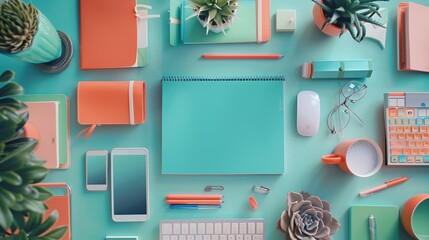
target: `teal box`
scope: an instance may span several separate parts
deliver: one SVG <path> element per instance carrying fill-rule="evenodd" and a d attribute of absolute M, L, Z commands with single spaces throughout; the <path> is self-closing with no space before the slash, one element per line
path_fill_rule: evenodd
<path fill-rule="evenodd" d="M 338 60 L 334 61 L 312 61 L 312 71 L 311 78 L 366 78 L 371 76 L 372 72 L 372 60 L 347 60 L 341 61 Z"/>

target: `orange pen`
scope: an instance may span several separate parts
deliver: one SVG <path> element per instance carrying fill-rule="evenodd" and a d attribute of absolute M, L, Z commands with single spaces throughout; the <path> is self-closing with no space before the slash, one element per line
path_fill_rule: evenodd
<path fill-rule="evenodd" d="M 397 185 L 401 183 L 405 182 L 409 180 L 409 177 L 400 177 L 388 181 L 381 185 L 361 192 L 358 194 L 362 197 L 365 197 L 370 195 L 374 193 Z"/>
<path fill-rule="evenodd" d="M 167 200 L 219 200 L 223 198 L 223 195 L 213 194 L 170 194 L 166 195 L 166 197 Z"/>
<path fill-rule="evenodd" d="M 218 205 L 223 203 L 223 201 L 221 200 L 190 200 L 188 199 L 184 200 L 180 200 L 168 199 L 166 200 L 167 204 L 190 204 L 207 205 Z"/>

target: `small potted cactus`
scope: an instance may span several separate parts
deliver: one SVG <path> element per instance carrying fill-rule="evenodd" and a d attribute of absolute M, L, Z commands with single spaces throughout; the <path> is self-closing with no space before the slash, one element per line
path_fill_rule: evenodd
<path fill-rule="evenodd" d="M 332 236 L 339 230 L 340 224 L 337 219 L 333 217 L 330 211 L 330 206 L 329 202 L 322 200 L 316 196 L 303 191 L 301 193 L 289 192 L 287 196 L 287 209 L 283 211 L 276 227 L 281 231 L 286 234 L 286 239 L 290 240 L 306 240 L 310 239 L 315 240 L 332 240 Z"/>
<path fill-rule="evenodd" d="M 59 67 L 56 65 L 61 65 L 65 68 L 70 62 L 72 53 L 71 49 L 64 47 L 71 47 L 71 41 L 65 34 L 57 31 L 49 20 L 31 3 L 27 4 L 19 0 L 5 0 L 0 2 L 0 52 L 7 55 L 26 62 L 39 64 L 52 63 L 57 64 L 53 67 Z M 52 72 L 52 65 L 50 71 Z"/>
<path fill-rule="evenodd" d="M 236 12 L 238 8 L 238 4 L 239 0 L 188 0 L 192 3 L 188 7 L 193 9 L 194 13 L 187 18 L 197 17 L 198 20 L 206 30 L 206 35 L 210 31 L 214 33 L 218 33 L 223 32 L 225 35 L 225 30 L 229 29 L 233 22 Z"/>
<path fill-rule="evenodd" d="M 344 32 L 349 31 L 352 38 L 358 42 L 362 41 L 365 37 L 366 33 L 366 29 L 363 23 L 366 22 L 385 28 L 386 27 L 372 18 L 375 15 L 381 16 L 379 12 L 380 7 L 377 2 L 382 1 L 390 1 L 388 0 L 312 0 L 315 4 L 313 10 L 313 19 L 317 27 L 324 33 L 330 36 L 341 36 Z"/>

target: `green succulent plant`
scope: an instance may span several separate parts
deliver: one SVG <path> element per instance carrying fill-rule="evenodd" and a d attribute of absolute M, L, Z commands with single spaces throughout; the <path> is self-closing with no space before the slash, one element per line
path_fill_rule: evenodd
<path fill-rule="evenodd" d="M 7 53 L 15 53 L 25 49 L 31 45 L 33 38 L 37 31 L 39 14 L 37 9 L 30 3 L 26 4 L 20 0 L 6 0 L 3 2 L 0 1 L 0 52 Z"/>
<path fill-rule="evenodd" d="M 359 42 L 365 38 L 366 34 L 366 26 L 362 23 L 367 22 L 384 28 L 385 26 L 371 18 L 375 15 L 381 16 L 379 12 L 380 6 L 377 2 L 382 1 L 390 1 L 388 0 L 320 0 L 311 0 L 317 4 L 323 9 L 326 20 L 323 25 L 322 29 L 328 24 L 332 24 L 336 26 L 341 28 L 340 38 L 347 28 L 350 33 L 353 39 Z"/>
<path fill-rule="evenodd" d="M 15 98 L 15 96 L 23 93 L 23 88 L 18 83 L 12 82 L 14 75 L 13 71 L 7 70 L 0 75 L 0 239 L 16 240 L 59 239 L 54 237 L 61 233 L 64 234 L 64 230 L 55 229 L 47 233 L 49 237 L 41 238 L 36 238 L 43 234 L 56 220 L 57 216 L 53 214 L 44 221 L 40 220 L 47 209 L 44 202 L 52 196 L 52 193 L 40 186 L 33 186 L 33 184 L 41 182 L 48 175 L 48 171 L 43 165 L 45 162 L 34 154 L 34 150 L 37 144 L 37 140 L 30 138 L 20 137 L 23 131 L 22 129 L 28 118 L 28 112 L 24 111 L 26 106 L 23 102 Z"/>
<path fill-rule="evenodd" d="M 239 0 L 188 0 L 192 3 L 189 7 L 196 11 L 186 19 L 188 19 L 193 17 L 197 17 L 203 21 L 204 21 L 204 26 L 202 26 L 206 28 L 206 34 L 215 26 L 219 26 L 222 32 L 225 34 L 225 25 L 230 24 L 232 20 L 235 15 L 235 10 L 238 9 L 238 4 Z"/>

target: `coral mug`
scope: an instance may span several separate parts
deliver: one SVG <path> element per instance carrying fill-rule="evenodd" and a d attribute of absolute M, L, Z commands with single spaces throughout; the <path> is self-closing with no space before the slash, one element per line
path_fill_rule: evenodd
<path fill-rule="evenodd" d="M 429 239 L 429 230 L 428 226 L 429 220 L 429 194 L 419 194 L 412 197 L 403 205 L 401 213 L 401 217 L 402 223 L 405 229 L 414 239 L 427 240 Z"/>
<path fill-rule="evenodd" d="M 378 144 L 370 139 L 362 138 L 360 139 L 354 139 L 342 142 L 335 149 L 333 154 L 324 155 L 321 159 L 322 163 L 327 164 L 334 164 L 338 165 L 341 169 L 348 173 L 352 174 L 359 177 L 368 177 L 373 175 L 380 170 L 383 161 L 383 157 L 382 152 Z"/>

